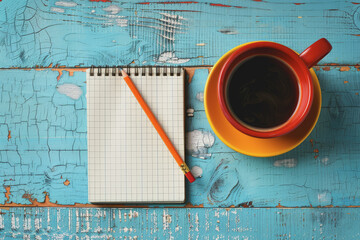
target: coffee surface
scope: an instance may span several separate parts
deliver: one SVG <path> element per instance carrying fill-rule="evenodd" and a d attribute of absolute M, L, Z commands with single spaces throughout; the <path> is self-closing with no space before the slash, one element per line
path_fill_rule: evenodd
<path fill-rule="evenodd" d="M 278 126 L 286 122 L 292 115 L 297 105 L 298 97 L 298 87 L 295 75 L 289 67 L 281 61 L 273 57 L 267 56 L 255 56 L 241 63 L 232 73 L 229 78 L 227 86 L 227 103 L 233 115 L 241 121 L 252 127 L 259 128 L 270 128 Z"/>

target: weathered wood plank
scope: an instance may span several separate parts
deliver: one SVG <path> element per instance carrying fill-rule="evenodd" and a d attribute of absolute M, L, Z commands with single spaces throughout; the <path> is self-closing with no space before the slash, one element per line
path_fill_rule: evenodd
<path fill-rule="evenodd" d="M 186 87 L 186 106 L 188 113 L 186 119 L 187 142 L 186 146 L 187 160 L 193 171 L 202 176 L 194 184 L 188 185 L 188 202 L 193 205 L 214 206 L 241 206 L 250 202 L 256 207 L 274 207 L 279 204 L 290 207 L 307 206 L 345 206 L 360 205 L 359 189 L 360 183 L 360 170 L 358 162 L 360 155 L 359 145 L 360 87 L 359 77 L 360 71 L 354 67 L 333 66 L 321 68 L 317 71 L 322 88 L 323 106 L 319 121 L 311 136 L 302 144 L 291 152 L 272 158 L 253 158 L 234 152 L 226 146 L 215 136 L 206 119 L 202 99 L 202 94 L 208 73 L 208 69 L 197 69 Z M 85 74 L 81 69 L 64 71 L 58 81 L 59 72 L 55 69 L 39 70 L 0 70 L 0 180 L 3 184 L 0 196 L 0 204 L 30 204 L 48 206 L 55 203 L 72 205 L 76 203 L 87 204 L 87 166 Z"/>
<path fill-rule="evenodd" d="M 327 37 L 335 48 L 321 63 L 359 64 L 357 47 L 360 33 L 360 8 L 356 1 L 326 1 L 326 5 L 320 1 L 303 1 L 299 3 L 279 1 L 244 1 L 240 2 L 228 1 L 174 1 L 166 2 L 151 0 L 146 3 L 140 0 L 127 2 L 117 1 L 97 1 L 79 0 L 65 1 L 56 0 L 42 1 L 2 0 L 0 4 L 0 67 L 29 67 L 55 65 L 75 66 L 106 65 L 117 65 L 128 64 L 133 61 L 136 65 L 149 64 L 174 64 L 193 65 L 214 64 L 220 56 L 232 48 L 248 41 L 263 40 L 275 41 L 286 45 L 300 52 L 320 37 Z"/>
<path fill-rule="evenodd" d="M 112 208 L 100 209 L 76 208 L 11 208 L 0 210 L 0 239 L 94 239 L 217 239 L 345 239 L 358 239 L 360 235 L 360 216 L 357 209 L 260 209 L 256 208 L 250 209 L 218 209 L 214 208 L 202 209 L 121 209 Z"/>

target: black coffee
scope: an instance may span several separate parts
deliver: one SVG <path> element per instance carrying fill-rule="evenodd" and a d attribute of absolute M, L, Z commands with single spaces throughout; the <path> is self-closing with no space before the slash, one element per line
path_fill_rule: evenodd
<path fill-rule="evenodd" d="M 296 108 L 298 100 L 298 87 L 296 77 L 290 68 L 283 62 L 273 57 L 267 56 L 255 56 L 240 64 L 233 72 L 228 81 L 227 88 L 227 103 L 232 113 L 241 121 L 252 127 L 259 128 L 271 128 L 282 124 L 290 118 Z"/>

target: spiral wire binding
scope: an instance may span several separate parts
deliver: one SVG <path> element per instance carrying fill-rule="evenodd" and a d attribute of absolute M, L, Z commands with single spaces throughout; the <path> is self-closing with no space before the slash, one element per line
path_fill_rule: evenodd
<path fill-rule="evenodd" d="M 153 68 L 155 68 L 155 75 L 158 76 L 162 75 L 163 76 L 168 76 L 168 67 L 169 69 L 170 76 L 174 76 L 175 74 L 180 77 L 182 68 L 179 66 L 169 66 L 171 67 L 165 66 L 158 66 L 152 67 L 154 66 L 140 67 L 132 67 L 126 66 L 121 68 L 128 72 L 126 73 L 130 76 L 132 75 L 137 76 L 141 75 L 142 76 L 146 76 L 146 74 L 149 76 L 153 76 Z M 112 66 L 114 67 L 105 66 L 107 67 L 96 67 L 97 71 L 96 75 L 98 76 L 102 76 L 102 69 L 105 69 L 104 74 L 104 76 L 110 76 L 110 74 L 113 76 L 122 76 L 120 69 L 120 67 Z M 91 66 L 90 69 L 90 76 L 95 76 L 95 66 Z M 163 69 L 162 74 L 161 73 L 161 69 Z M 135 69 L 132 72 L 131 69 Z"/>

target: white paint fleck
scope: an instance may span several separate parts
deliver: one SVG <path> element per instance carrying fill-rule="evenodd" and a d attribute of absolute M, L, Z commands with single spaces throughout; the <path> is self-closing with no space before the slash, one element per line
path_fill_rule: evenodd
<path fill-rule="evenodd" d="M 322 206 L 331 205 L 332 201 L 332 196 L 330 192 L 325 191 L 325 192 L 318 193 L 318 200 L 320 205 Z"/>
<path fill-rule="evenodd" d="M 76 233 L 79 233 L 80 225 L 79 213 L 79 209 L 76 209 Z"/>
<path fill-rule="evenodd" d="M 72 212 L 70 207 L 68 210 L 68 228 L 69 232 L 71 230 L 71 226 Z"/>
<path fill-rule="evenodd" d="M 218 224 L 215 228 L 215 230 L 219 232 L 220 231 L 219 226 Z"/>
<path fill-rule="evenodd" d="M 94 232 L 99 233 L 101 233 L 102 229 L 100 226 L 97 226 L 94 230 Z"/>
<path fill-rule="evenodd" d="M 95 13 L 96 11 L 95 10 L 91 10 L 91 13 Z"/>
<path fill-rule="evenodd" d="M 54 12 L 63 13 L 65 12 L 65 9 L 56 7 L 51 7 L 50 10 Z"/>
<path fill-rule="evenodd" d="M 116 19 L 116 24 L 121 27 L 124 27 L 128 26 L 128 20 L 127 19 L 119 18 L 121 19 Z"/>
<path fill-rule="evenodd" d="M 34 224 L 35 226 L 35 230 L 38 231 L 41 229 L 41 218 L 37 218 L 39 217 L 35 218 Z"/>
<path fill-rule="evenodd" d="M 14 230 L 16 229 L 16 224 L 15 215 L 16 214 L 12 213 L 11 220 L 11 229 Z"/>
<path fill-rule="evenodd" d="M 164 52 L 160 54 L 159 57 L 154 59 L 156 63 L 165 63 L 180 64 L 185 63 L 191 60 L 187 58 L 178 58 L 176 57 L 174 52 Z"/>
<path fill-rule="evenodd" d="M 175 19 L 185 20 L 187 19 L 179 15 L 175 15 L 167 13 L 158 13 L 160 14 L 167 17 Z"/>
<path fill-rule="evenodd" d="M 164 230 L 168 229 L 170 224 L 172 221 L 171 215 L 167 214 L 167 212 L 164 208 L 163 213 L 163 230 Z"/>
<path fill-rule="evenodd" d="M 218 30 L 218 32 L 229 35 L 233 35 L 238 34 L 240 33 L 235 29 L 229 28 L 226 28 Z"/>
<path fill-rule="evenodd" d="M 196 99 L 200 101 L 201 102 L 205 101 L 204 100 L 204 93 L 202 92 L 200 92 L 196 94 Z"/>
<path fill-rule="evenodd" d="M 166 39 L 171 41 L 175 41 L 175 38 L 173 37 L 167 36 L 163 34 L 160 34 L 160 36 Z"/>
<path fill-rule="evenodd" d="M 214 135 L 211 132 L 199 130 L 194 130 L 186 133 L 186 149 L 188 153 L 194 157 L 200 158 L 202 159 L 206 159 L 211 157 L 211 153 L 208 153 L 208 149 L 214 145 L 215 139 Z"/>
<path fill-rule="evenodd" d="M 73 2 L 63 1 L 59 1 L 54 4 L 57 6 L 69 7 L 73 7 L 77 6 L 77 3 Z"/>
<path fill-rule="evenodd" d="M 130 212 L 128 216 L 129 216 L 129 220 L 132 220 L 130 219 L 134 218 L 138 217 L 138 213 L 139 212 L 130 210 Z"/>
<path fill-rule="evenodd" d="M 175 232 L 177 232 L 182 228 L 178 225 L 176 225 L 175 230 Z"/>
<path fill-rule="evenodd" d="M 63 94 L 75 100 L 79 99 L 82 94 L 82 89 L 78 86 L 73 84 L 69 84 L 65 83 L 65 84 L 57 86 L 57 91 L 61 94 Z"/>
<path fill-rule="evenodd" d="M 91 215 L 90 217 L 91 214 L 89 214 L 89 210 L 88 209 L 86 210 L 84 215 L 82 215 L 82 219 L 83 217 L 85 221 L 85 226 L 87 227 L 80 232 L 86 232 L 86 233 L 90 231 L 90 221 L 91 217 L 90 219 Z"/>
<path fill-rule="evenodd" d="M 194 109 L 190 108 L 189 110 L 188 108 L 186 112 L 188 117 L 193 117 L 194 115 Z"/>
<path fill-rule="evenodd" d="M 61 230 L 59 222 L 60 224 L 61 221 L 61 216 L 60 209 L 57 209 L 57 230 Z"/>
<path fill-rule="evenodd" d="M 48 208 L 47 215 L 47 230 L 50 231 L 51 230 L 50 221 L 50 208 Z"/>
<path fill-rule="evenodd" d="M 110 14 L 114 14 L 114 15 L 118 13 L 123 10 L 123 9 L 116 5 L 111 5 L 105 8 L 103 8 L 103 10 L 110 13 Z"/>
<path fill-rule="evenodd" d="M 322 164 L 327 165 L 329 164 L 329 158 L 328 157 L 324 157 L 320 160 Z"/>
<path fill-rule="evenodd" d="M 124 227 L 123 230 L 125 233 L 128 232 L 129 229 L 126 227 Z"/>
<path fill-rule="evenodd" d="M 296 166 L 297 164 L 297 159 L 293 158 L 288 158 L 290 159 L 285 159 L 277 160 L 272 164 L 276 167 L 279 167 L 292 168 Z"/>
<path fill-rule="evenodd" d="M 197 43 L 196 46 L 204 46 L 208 43 Z"/>
<path fill-rule="evenodd" d="M 31 222 L 31 217 L 26 214 L 24 217 L 23 224 L 23 230 L 26 231 L 30 231 L 31 229 L 31 225 L 32 227 Z"/>
<path fill-rule="evenodd" d="M 197 212 L 195 215 L 195 231 L 198 232 L 199 232 L 199 217 Z"/>
<path fill-rule="evenodd" d="M 4 223 L 3 214 L 1 210 L 0 211 L 0 230 L 4 229 Z"/>
<path fill-rule="evenodd" d="M 116 43 L 116 40 L 112 40 L 113 43 Z"/>
<path fill-rule="evenodd" d="M 170 27 L 178 25 L 182 25 L 184 24 L 180 21 L 178 21 L 183 19 L 178 18 L 180 19 L 170 18 L 160 18 L 162 19 L 158 19 L 162 22 L 166 23 L 166 26 Z"/>
<path fill-rule="evenodd" d="M 201 167 L 197 166 L 193 166 L 195 167 L 192 167 L 191 172 L 195 178 L 202 177 L 202 175 L 203 171 Z"/>
<path fill-rule="evenodd" d="M 150 233 L 153 234 L 157 232 L 159 230 L 157 224 L 157 215 L 154 209 L 150 215 L 151 217 L 151 221 L 153 224 L 153 228 L 152 228 Z"/>
<path fill-rule="evenodd" d="M 22 239 L 25 240 L 31 240 L 30 235 L 28 234 L 24 234 Z"/>

